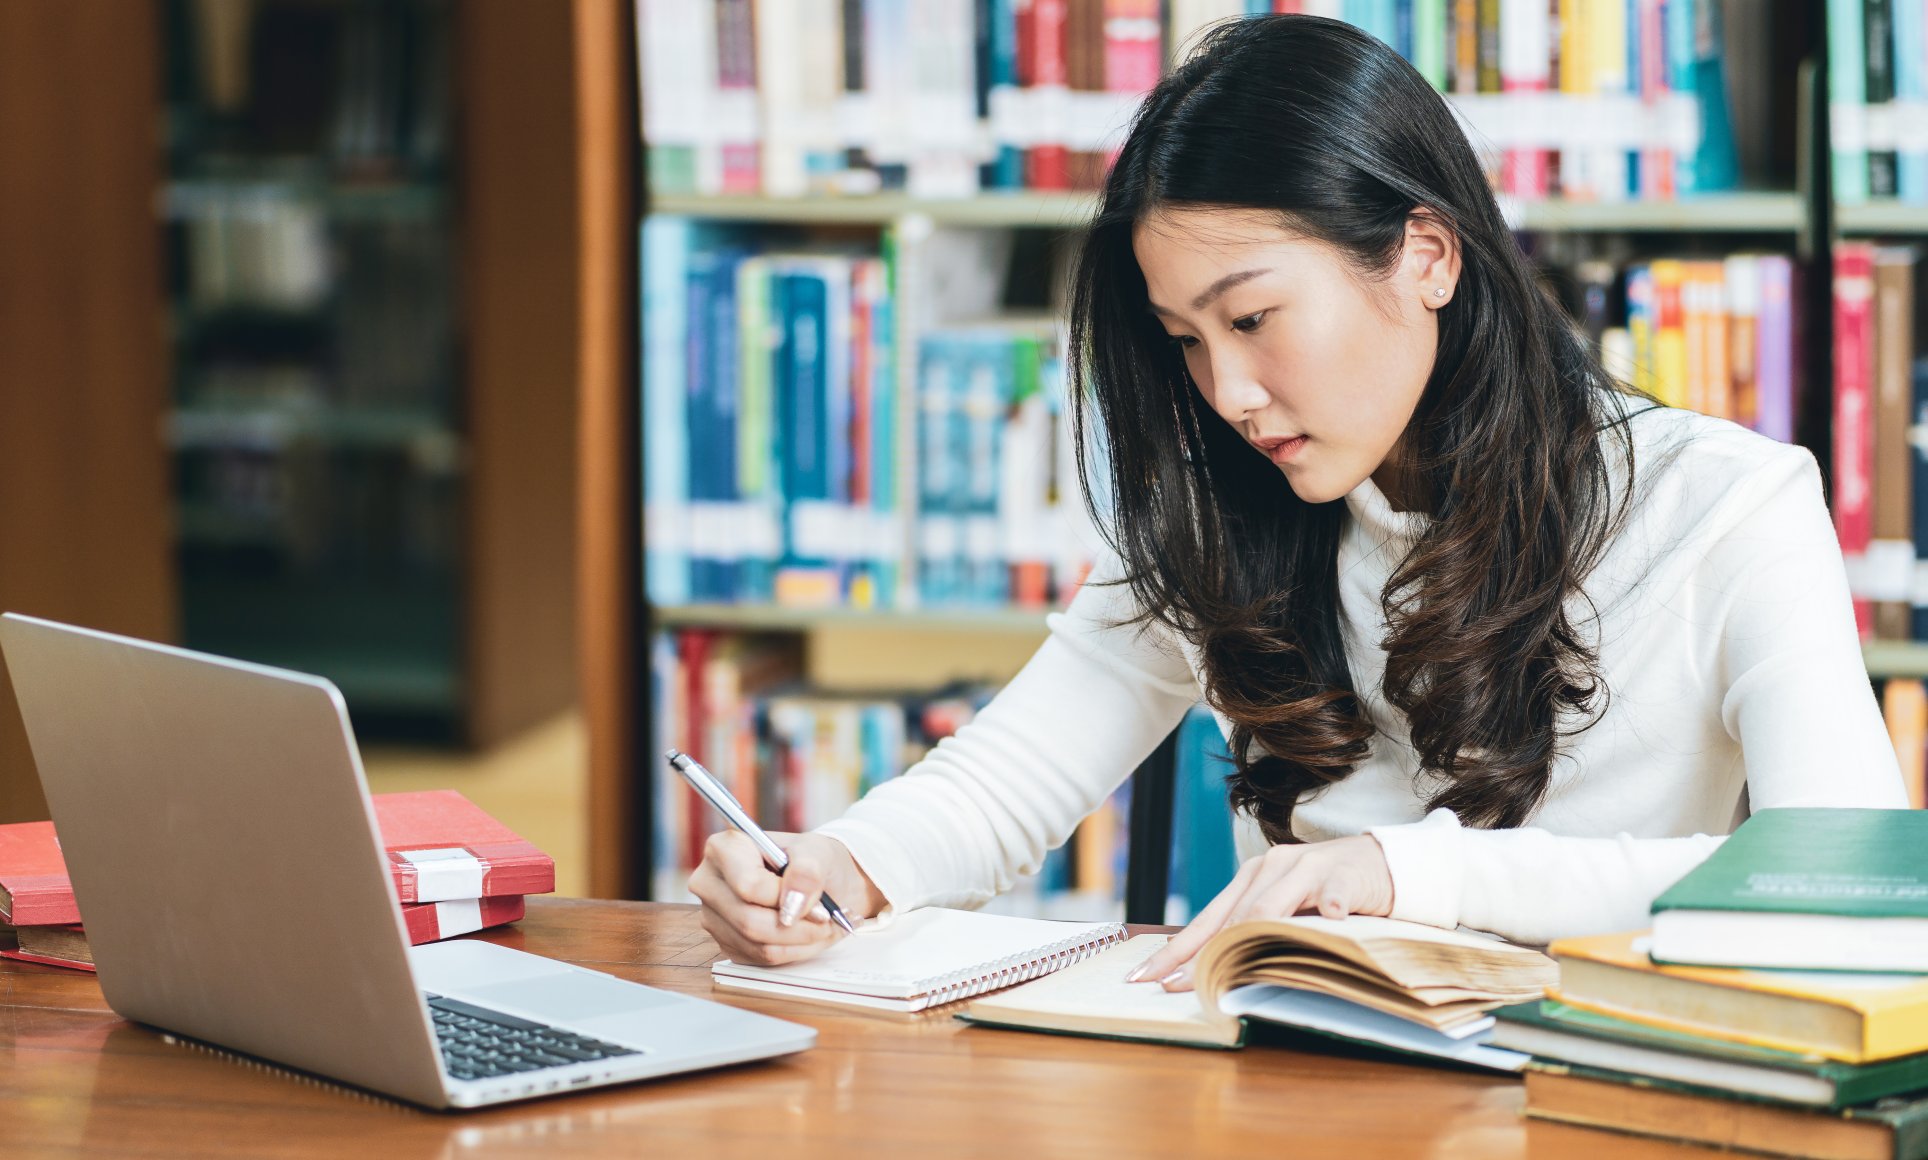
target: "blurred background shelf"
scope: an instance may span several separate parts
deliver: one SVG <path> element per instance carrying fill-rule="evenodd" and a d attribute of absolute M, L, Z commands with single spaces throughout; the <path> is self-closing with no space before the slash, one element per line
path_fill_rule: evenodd
<path fill-rule="evenodd" d="M 886 225 L 917 215 L 938 226 L 1072 229 L 1089 222 L 1098 202 L 1090 193 L 989 192 L 967 199 L 918 198 L 899 194 L 837 197 L 779 198 L 756 196 L 663 195 L 650 199 L 649 212 L 734 221 L 800 224 Z M 1639 232 L 1793 232 L 1801 228 L 1806 214 L 1801 197 L 1792 190 L 1703 195 L 1671 201 L 1594 202 L 1502 199 L 1502 210 L 1516 229 L 1534 231 Z"/>
<path fill-rule="evenodd" d="M 1928 678 L 1928 642 L 1884 640 L 1873 640 L 1863 642 L 1864 660 L 1870 676 L 1877 679 L 1898 678 Z"/>
<path fill-rule="evenodd" d="M 1020 608 L 982 609 L 871 610 L 848 608 L 794 608 L 771 605 L 704 604 L 676 606 L 652 606 L 651 617 L 659 627 L 718 628 L 758 631 L 807 631 L 819 629 L 838 629 L 937 634 L 967 634 L 994 633 L 1041 639 L 1046 631 L 1045 619 L 1049 610 Z"/>
<path fill-rule="evenodd" d="M 1928 205 L 1884 199 L 1861 204 L 1836 206 L 1834 212 L 1837 231 L 1843 235 L 1928 235 Z"/>

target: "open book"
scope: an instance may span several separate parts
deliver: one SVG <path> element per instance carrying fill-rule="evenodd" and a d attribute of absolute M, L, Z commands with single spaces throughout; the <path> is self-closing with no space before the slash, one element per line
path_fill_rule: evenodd
<path fill-rule="evenodd" d="M 1527 1056 L 1485 1045 L 1496 1007 L 1538 998 L 1557 978 L 1557 968 L 1545 955 L 1498 940 L 1389 919 L 1358 915 L 1335 921 L 1314 915 L 1242 924 L 1223 930 L 1206 944 L 1194 964 L 1195 993 L 1168 993 L 1155 983 L 1125 983 L 1125 976 L 1167 942 L 1167 935 L 1138 936 L 1053 976 L 971 1002 L 961 1017 L 985 1025 L 1227 1048 L 1243 1045 L 1249 1020 L 1257 1019 L 1361 1043 L 1503 1070 L 1517 1070 Z"/>

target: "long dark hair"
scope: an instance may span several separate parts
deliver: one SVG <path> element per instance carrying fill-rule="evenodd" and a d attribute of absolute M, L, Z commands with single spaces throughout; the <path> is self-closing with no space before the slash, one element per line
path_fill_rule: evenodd
<path fill-rule="evenodd" d="M 1217 25 L 1144 99 L 1106 182 L 1073 277 L 1069 366 L 1080 471 L 1092 495 L 1095 454 L 1107 459 L 1111 511 L 1094 511 L 1142 611 L 1196 645 L 1207 700 L 1231 722 L 1231 802 L 1252 813 L 1271 842 L 1292 841 L 1291 815 L 1302 794 L 1343 778 L 1368 755 L 1373 731 L 1349 672 L 1340 625 L 1336 561 L 1345 501 L 1310 504 L 1200 398 L 1172 341 L 1149 312 L 1146 284 L 1131 247 L 1133 226 L 1161 207 L 1232 207 L 1277 210 L 1281 226 L 1332 246 L 1366 277 L 1389 271 L 1402 251 L 1408 218 L 1423 207 L 1458 240 L 1462 267 L 1451 302 L 1438 309 L 1438 354 L 1405 438 L 1435 517 L 1383 589 L 1386 700 L 1406 714 L 1434 807 L 1449 807 L 1471 826 L 1520 826 L 1544 799 L 1559 739 L 1596 723 L 1606 704 L 1596 656 L 1567 607 L 1621 524 L 1601 432 L 1622 429 L 1629 393 L 1603 371 L 1590 345 L 1539 283 L 1502 217 L 1478 160 L 1442 97 L 1393 50 L 1348 23 L 1286 14 Z M 1627 486 L 1632 486 L 1632 443 L 1623 441 Z"/>

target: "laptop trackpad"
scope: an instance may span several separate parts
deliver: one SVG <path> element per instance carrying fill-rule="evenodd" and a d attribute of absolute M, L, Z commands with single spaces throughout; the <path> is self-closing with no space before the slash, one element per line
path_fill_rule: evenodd
<path fill-rule="evenodd" d="M 680 996 L 589 971 L 572 972 L 462 989 L 460 997 L 507 1013 L 546 1022 L 575 1024 L 681 1002 Z"/>

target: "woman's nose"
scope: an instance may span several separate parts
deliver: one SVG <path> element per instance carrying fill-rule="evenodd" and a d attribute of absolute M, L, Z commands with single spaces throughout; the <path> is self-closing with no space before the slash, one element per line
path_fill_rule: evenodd
<path fill-rule="evenodd" d="M 1229 425 L 1240 426 L 1252 414 L 1265 408 L 1270 403 L 1270 396 L 1257 375 L 1255 367 L 1235 353 L 1228 352 L 1224 354 L 1213 354 L 1210 359 L 1209 373 L 1211 381 L 1210 398 L 1213 408 Z"/>

